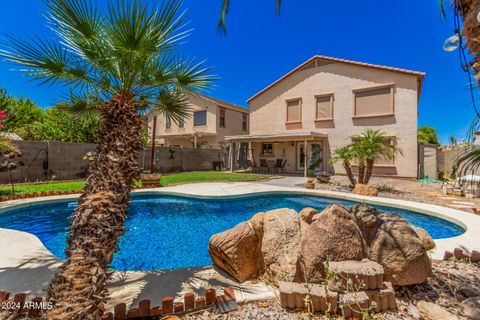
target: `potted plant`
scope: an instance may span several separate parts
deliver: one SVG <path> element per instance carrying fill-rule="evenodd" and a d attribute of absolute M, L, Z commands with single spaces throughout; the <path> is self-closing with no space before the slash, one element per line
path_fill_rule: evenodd
<path fill-rule="evenodd" d="M 308 189 L 315 189 L 315 183 L 313 178 L 309 178 L 311 179 L 308 179 L 306 183 L 303 185 Z"/>
<path fill-rule="evenodd" d="M 142 173 L 141 176 L 142 186 L 145 187 L 152 187 L 152 188 L 156 187 L 160 187 L 161 183 L 160 184 L 161 177 L 161 173 Z"/>

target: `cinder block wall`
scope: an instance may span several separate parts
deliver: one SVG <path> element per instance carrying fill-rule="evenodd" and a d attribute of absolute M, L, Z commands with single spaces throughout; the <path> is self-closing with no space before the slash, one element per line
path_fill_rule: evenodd
<path fill-rule="evenodd" d="M 21 182 L 30 182 L 54 180 L 71 180 L 82 179 L 87 176 L 88 161 L 82 159 L 87 152 L 95 150 L 95 144 L 63 143 L 50 141 L 46 142 L 16 141 L 15 144 L 23 153 L 21 160 L 25 166 L 19 166 L 14 172 L 14 180 L 16 183 Z M 155 171 L 165 173 L 171 172 L 194 171 L 202 171 L 211 170 L 213 161 L 221 161 L 221 151 L 217 149 L 199 149 L 183 148 L 155 147 Z M 139 165 L 144 170 L 150 170 L 150 148 L 146 148 L 139 156 Z M 8 172 L 0 172 L 0 184 L 8 184 L 10 180 Z"/>

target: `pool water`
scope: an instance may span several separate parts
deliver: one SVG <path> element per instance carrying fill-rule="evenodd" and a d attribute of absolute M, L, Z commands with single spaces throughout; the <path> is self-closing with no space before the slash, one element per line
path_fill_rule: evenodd
<path fill-rule="evenodd" d="M 225 199 L 201 199 L 186 197 L 148 194 L 150 195 L 135 195 L 132 199 L 126 224 L 126 232 L 120 239 L 119 250 L 115 255 L 111 266 L 116 270 L 158 270 L 202 266 L 211 264 L 208 248 L 209 239 L 212 235 L 223 231 L 251 218 L 255 213 L 274 209 L 287 207 L 299 211 L 305 207 L 312 207 L 321 210 L 334 203 L 349 207 L 354 206 L 354 202 L 327 198 L 295 195 L 264 195 Z M 0 227 L 24 231 L 36 235 L 53 254 L 60 258 L 65 259 L 66 238 L 70 215 L 74 210 L 76 203 L 63 201 L 10 210 L 0 214 Z M 376 207 L 383 211 L 398 213 L 415 225 L 426 229 L 434 239 L 446 238 L 461 235 L 465 231 L 458 225 L 442 219 L 405 210 L 381 207 Z"/>

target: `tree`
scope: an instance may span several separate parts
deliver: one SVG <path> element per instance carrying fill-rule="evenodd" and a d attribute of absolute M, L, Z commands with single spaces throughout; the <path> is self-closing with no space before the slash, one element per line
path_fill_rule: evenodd
<path fill-rule="evenodd" d="M 391 137 L 384 132 L 379 130 L 367 129 L 359 135 L 352 136 L 352 141 L 359 141 L 355 143 L 361 151 L 361 154 L 366 163 L 366 171 L 363 180 L 359 178 L 360 183 L 368 184 L 372 174 L 375 161 L 382 159 L 393 159 L 396 154 L 401 152 L 396 146 Z"/>
<path fill-rule="evenodd" d="M 230 6 L 230 0 L 223 0 L 221 8 L 219 21 L 217 25 L 217 29 L 220 33 L 225 34 L 227 33 L 226 22 L 226 21 Z M 276 14 L 278 15 L 280 14 L 281 4 L 281 0 L 275 0 L 276 6 Z"/>
<path fill-rule="evenodd" d="M 432 127 L 428 126 L 423 126 L 418 129 L 417 134 L 418 145 L 429 144 L 439 144 L 439 142 L 436 129 Z"/>
<path fill-rule="evenodd" d="M 349 146 L 346 146 L 335 149 L 330 161 L 333 164 L 339 162 L 341 162 L 343 166 L 347 176 L 352 186 L 356 186 L 357 182 L 354 176 L 351 166 L 351 164 L 354 159 L 354 153 L 352 152 L 352 148 Z"/>
<path fill-rule="evenodd" d="M 4 123 L 6 131 L 15 133 L 24 139 L 28 139 L 33 124 L 42 121 L 44 116 L 43 110 L 34 102 L 28 98 L 15 97 L 7 93 L 6 89 L 0 89 L 0 107 L 8 116 L 7 120 Z"/>
<path fill-rule="evenodd" d="M 29 132 L 25 137 L 27 140 L 40 141 L 56 141 L 63 142 L 86 143 L 94 143 L 100 127 L 100 121 L 99 117 L 94 115 L 90 116 L 85 116 L 75 117 L 69 112 L 65 110 L 65 106 L 56 106 L 45 111 L 44 117 L 41 122 L 37 122 L 31 125 Z"/>
<path fill-rule="evenodd" d="M 7 61 L 22 66 L 22 70 L 29 76 L 46 84 L 63 83 L 74 93 L 85 98 L 96 97 L 101 118 L 101 125 L 97 141 L 96 155 L 90 166 L 89 176 L 71 219 L 66 252 L 67 259 L 55 275 L 47 290 L 47 299 L 54 304 L 45 316 L 49 319 L 66 319 L 91 320 L 100 318 L 104 310 L 110 272 L 108 267 L 116 250 L 118 239 L 124 232 L 124 222 L 127 215 L 131 188 L 140 171 L 137 159 L 142 147 L 140 136 L 142 125 L 140 114 L 155 108 L 175 121 L 188 116 L 190 109 L 184 94 L 200 92 L 208 87 L 213 77 L 208 75 L 209 69 L 177 54 L 178 46 L 188 33 L 183 29 L 184 13 L 180 12 L 181 3 L 175 0 L 166 1 L 159 8 L 140 0 L 111 0 L 106 11 L 99 9 L 89 0 L 46 0 L 48 24 L 59 39 L 49 40 L 38 38 L 25 41 L 17 37 L 7 37 L 0 55 Z M 79 102 L 74 109 L 78 113 L 90 104 Z"/>

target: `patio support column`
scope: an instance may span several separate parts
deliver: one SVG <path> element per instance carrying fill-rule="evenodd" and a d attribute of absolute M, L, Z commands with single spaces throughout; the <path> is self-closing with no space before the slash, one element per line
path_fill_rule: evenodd
<path fill-rule="evenodd" d="M 230 145 L 230 170 L 233 174 L 234 171 L 235 155 L 235 144 L 233 141 Z"/>
<path fill-rule="evenodd" d="M 308 157 L 308 144 L 307 146 L 308 141 L 306 140 L 304 140 L 304 146 L 305 150 L 304 155 L 304 177 L 307 177 Z"/>
<path fill-rule="evenodd" d="M 198 145 L 197 135 L 194 134 L 194 148 L 196 149 Z"/>

